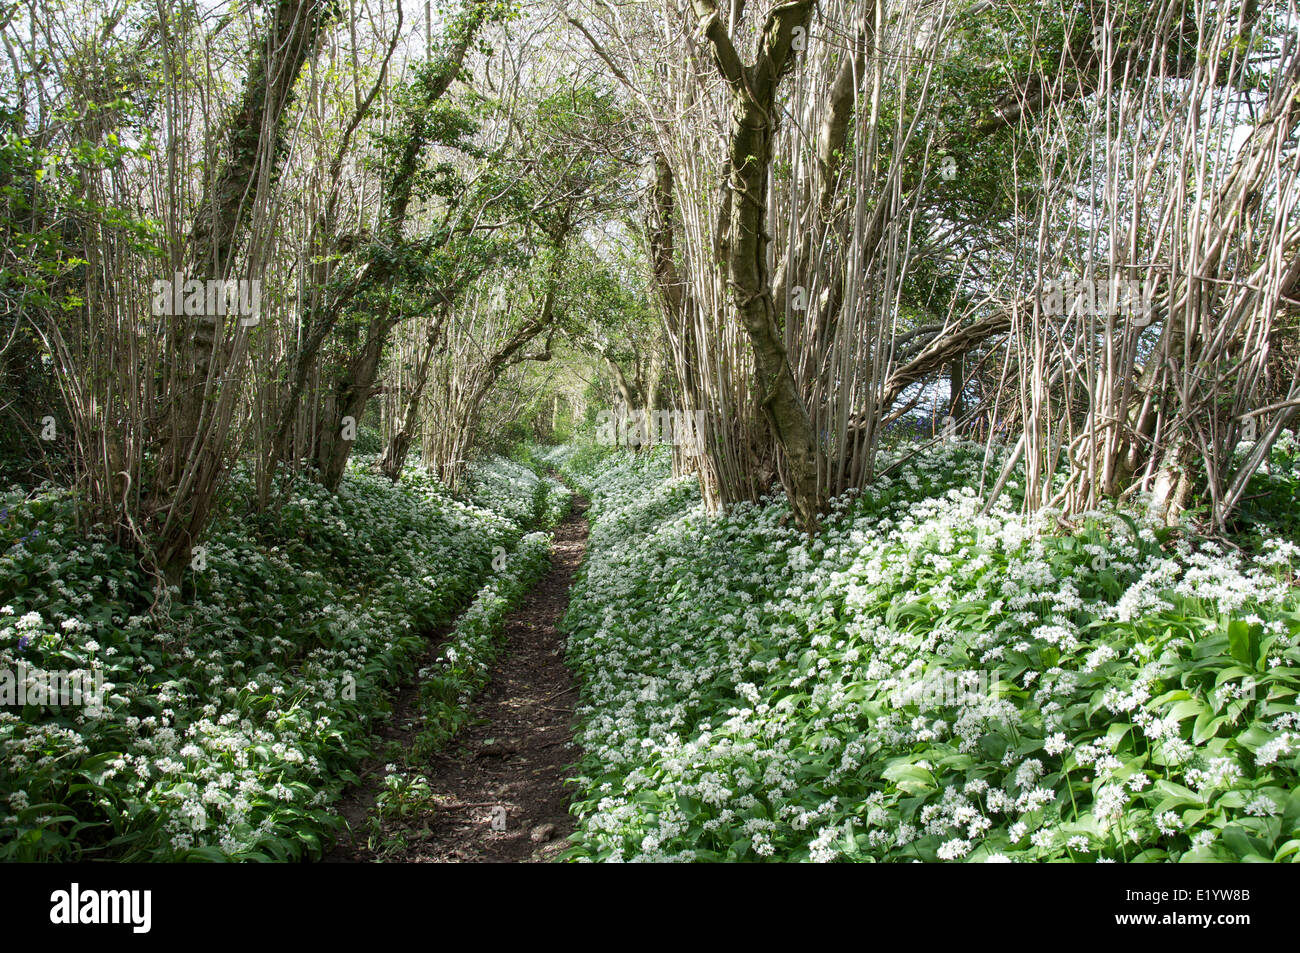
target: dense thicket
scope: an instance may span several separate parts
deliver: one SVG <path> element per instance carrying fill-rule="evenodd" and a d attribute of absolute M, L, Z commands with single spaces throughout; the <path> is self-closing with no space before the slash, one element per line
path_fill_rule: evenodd
<path fill-rule="evenodd" d="M 602 472 L 622 487 L 623 467 L 671 466 L 623 489 L 691 501 L 690 532 L 775 519 L 811 555 L 851 544 L 889 549 L 901 509 L 955 491 L 965 524 L 1055 540 L 984 554 L 1010 579 L 1103 511 L 1096 547 L 1132 524 L 1137 574 L 1172 572 L 1152 548 L 1214 538 L 1258 555 L 1295 539 L 1285 495 L 1300 397 L 1300 14 L 1296 0 L 879 0 L 438 0 L 231 0 L 217 4 L 24 0 L 0 12 L 0 596 L 0 650 L 7 662 L 85 667 L 110 647 L 124 713 L 166 735 L 146 754 L 63 711 L 5 707 L 11 770 L 34 770 L 45 789 L 17 790 L 15 855 L 187 850 L 168 798 L 193 813 L 193 791 L 168 788 L 178 728 L 249 715 L 247 671 L 285 672 L 352 645 L 326 603 L 380 616 L 364 657 L 404 658 L 399 628 L 430 624 L 487 583 L 486 553 L 558 518 L 562 488 L 500 459 L 528 444 L 620 444 L 632 459 Z M 1284 597 L 1260 589 L 1259 623 L 1180 604 L 1176 612 L 1249 645 L 1224 657 L 1263 666 L 1262 632 L 1285 639 Z M 246 825 L 222 852 L 261 854 L 290 837 L 252 800 L 222 806 Z M 778 591 L 738 581 L 735 598 L 776 609 L 724 613 L 728 627 L 807 624 Z M 924 574 L 822 601 L 838 621 L 944 581 Z M 631 831 L 684 847 L 629 809 L 626 830 L 587 829 L 582 848 L 594 857 L 631 852 Z M 485 662 L 448 678 L 440 719 L 455 724 Z M 498 539 L 493 516 L 461 513 L 482 491 L 487 472 L 513 484 L 487 507 L 514 527 Z M 580 642 L 597 638 L 604 597 L 588 582 L 574 616 Z M 226 678 L 195 653 L 224 654 L 246 666 L 232 700 L 203 680 Z M 545 543 L 532 538 L 509 585 L 516 596 L 539 567 Z M 925 652 L 951 649 L 956 618 L 937 613 Z M 1086 642 L 1091 651 L 1140 652 L 1146 633 Z M 278 605 L 299 608 L 305 629 L 271 638 Z M 234 565 L 244 550 L 267 562 L 264 593 Z M 1115 610 L 1099 596 L 1069 619 L 1084 628 Z M 105 785 L 133 763 L 143 772 L 128 794 Z M 467 622 L 468 647 L 490 645 L 480 613 Z M 441 548 L 486 531 L 458 564 Z M 390 619 L 370 599 L 403 587 Z M 827 853 L 788 831 L 782 850 Z M 1149 840 L 1136 848 L 1175 854 L 1199 849 Z M 698 850 L 731 857 L 739 848 L 714 838 Z M 145 803 L 158 814 L 147 831 L 133 820 Z M 321 779 L 346 769 L 318 752 Z M 85 763 L 42 772 L 70 750 Z M 926 468 L 951 465 L 953 480 L 935 483 Z M 590 678 L 614 678 L 581 650 Z M 564 453 L 551 461 L 592 479 Z"/>

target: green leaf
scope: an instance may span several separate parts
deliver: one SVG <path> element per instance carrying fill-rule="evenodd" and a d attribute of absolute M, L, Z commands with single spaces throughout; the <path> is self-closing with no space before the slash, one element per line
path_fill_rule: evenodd
<path fill-rule="evenodd" d="M 1235 619 L 1228 623 L 1228 641 L 1231 655 L 1239 661 L 1248 666 L 1254 667 L 1258 658 L 1259 646 L 1259 636 L 1258 627 L 1241 620 Z"/>
<path fill-rule="evenodd" d="M 1262 858 L 1264 851 L 1268 849 L 1263 842 L 1257 838 L 1250 836 L 1242 827 L 1235 825 L 1230 825 L 1222 831 L 1221 840 L 1238 858 L 1243 860 L 1247 859 Z"/>
<path fill-rule="evenodd" d="M 1199 745 L 1216 736 L 1218 730 L 1229 718 L 1225 715 L 1215 715 L 1210 711 L 1203 711 L 1197 719 L 1194 725 L 1192 739 L 1193 743 Z"/>

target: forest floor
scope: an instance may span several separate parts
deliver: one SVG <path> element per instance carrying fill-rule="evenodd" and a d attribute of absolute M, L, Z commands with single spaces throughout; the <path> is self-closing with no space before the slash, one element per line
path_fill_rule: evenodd
<path fill-rule="evenodd" d="M 411 756 L 406 767 L 427 779 L 432 807 L 395 819 L 385 818 L 377 837 L 371 819 L 384 772 L 382 758 L 363 765 L 363 784 L 335 806 L 352 829 L 323 860 L 327 862 L 547 862 L 563 851 L 572 826 L 564 780 L 577 752 L 571 738 L 576 685 L 564 660 L 564 642 L 558 626 L 567 608 L 572 580 L 585 552 L 588 534 L 587 501 L 575 496 L 572 512 L 555 528 L 551 569 L 505 620 L 504 648 L 487 687 L 471 704 L 474 719 L 447 747 L 422 763 Z M 394 701 L 394 714 L 380 734 L 388 749 L 407 752 L 420 729 L 418 681 L 406 686 Z M 442 633 L 431 638 L 426 665 L 436 656 Z"/>

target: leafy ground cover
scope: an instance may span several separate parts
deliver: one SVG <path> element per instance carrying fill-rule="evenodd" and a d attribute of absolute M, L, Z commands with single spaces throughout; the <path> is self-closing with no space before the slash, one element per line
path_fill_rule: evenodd
<path fill-rule="evenodd" d="M 253 496 L 247 475 L 235 475 L 224 510 L 165 608 L 154 604 L 152 583 L 128 554 L 104 538 L 75 532 L 72 499 L 63 491 L 6 494 L 0 504 L 0 689 L 6 675 L 39 686 L 44 673 L 57 670 L 102 679 L 102 707 L 65 705 L 30 692 L 26 705 L 0 707 L 0 859 L 287 859 L 318 856 L 340 825 L 328 806 L 351 779 L 393 686 L 411 672 L 429 630 L 447 623 L 479 594 L 453 641 L 460 662 L 444 671 L 437 717 L 456 718 L 456 703 L 479 674 L 481 641 L 505 598 L 544 561 L 545 537 L 526 532 L 569 501 L 549 498 L 554 486 L 521 465 L 498 459 L 474 471 L 462 500 L 411 467 L 396 486 L 370 471 L 362 457 L 334 496 L 303 480 L 264 515 L 249 516 L 241 502 Z"/>
<path fill-rule="evenodd" d="M 1274 518 L 1256 522 L 1249 550 L 1148 525 L 1129 512 L 1094 512 L 1067 523 L 1051 512 L 1021 517 L 1014 490 L 985 515 L 976 494 L 983 448 L 942 445 L 899 465 L 869 491 L 839 500 L 823 534 L 812 542 L 786 525 L 787 505 L 774 498 L 712 518 L 703 512 L 694 478 L 673 479 L 665 449 L 632 456 L 564 446 L 544 457 L 592 499 L 590 548 L 567 615 L 570 661 L 582 682 L 574 860 L 894 860 L 1034 861 L 1295 860 L 1300 857 L 1300 732 L 1295 541 L 1277 533 L 1294 505 L 1293 467 L 1283 460 L 1257 497 Z"/>

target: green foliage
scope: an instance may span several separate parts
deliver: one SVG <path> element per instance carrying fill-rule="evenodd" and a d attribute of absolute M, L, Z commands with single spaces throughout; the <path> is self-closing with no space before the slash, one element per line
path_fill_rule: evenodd
<path fill-rule="evenodd" d="M 146 133 L 143 141 L 129 147 L 110 131 L 99 142 L 75 139 L 59 148 L 39 144 L 25 129 L 25 117 L 19 109 L 0 104 L 0 472 L 34 486 L 42 476 L 63 476 L 69 469 L 68 424 L 53 362 L 42 337 L 59 327 L 74 336 L 84 307 L 86 243 L 108 238 L 149 256 L 156 256 L 156 224 L 136 218 L 130 211 L 96 202 L 88 185 L 104 174 L 119 174 L 129 160 L 150 158 L 151 146 Z M 115 100 L 102 106 L 86 105 L 77 113 L 66 109 L 54 118 L 72 130 L 113 113 L 119 120 L 136 114 L 129 101 Z M 53 417 L 55 440 L 41 439 L 42 420 Z"/>
<path fill-rule="evenodd" d="M 353 452 L 359 456 L 379 454 L 385 449 L 382 435 L 378 429 L 360 424 L 357 429 L 356 436 L 353 446 Z"/>
<path fill-rule="evenodd" d="M 1233 521 L 1236 540 L 1258 553 L 1270 538 L 1279 537 L 1290 540 L 1300 539 L 1300 508 L 1296 505 L 1300 497 L 1300 455 L 1294 433 L 1284 431 L 1270 451 L 1269 457 L 1262 468 L 1252 475 Z M 1238 464 L 1250 445 L 1245 444 L 1238 448 L 1236 457 Z M 1193 506 L 1202 507 L 1208 506 L 1208 499 L 1193 499 Z M 1206 485 L 1202 472 L 1197 485 Z M 1203 461 L 1198 460 L 1198 464 L 1203 471 Z"/>
<path fill-rule="evenodd" d="M 981 459 L 961 444 L 937 448 L 896 469 L 871 490 L 837 502 L 823 534 L 811 542 L 783 522 L 788 506 L 777 499 L 706 517 L 694 481 L 669 479 L 666 453 L 609 456 L 595 464 L 566 448 L 546 456 L 593 496 L 591 545 L 566 618 L 570 661 L 582 678 L 576 808 L 580 822 L 570 857 L 594 860 L 1005 860 L 1028 861 L 1295 860 L 1300 857 L 1300 615 L 1292 579 L 1300 545 L 1271 538 L 1259 559 L 1245 558 L 1207 540 L 1180 539 L 1125 512 L 1100 512 L 1064 534 L 1051 513 L 1030 522 L 1005 505 L 984 516 L 975 492 Z"/>
<path fill-rule="evenodd" d="M 475 504 L 458 502 L 425 476 L 410 470 L 398 485 L 359 467 L 347 475 L 336 497 L 309 482 L 290 488 L 268 513 L 249 516 L 241 502 L 254 496 L 250 476 L 240 470 L 191 570 L 166 611 L 149 611 L 154 583 L 128 554 L 98 535 L 81 536 L 72 523 L 75 501 L 69 493 L 7 494 L 0 512 L 0 673 L 74 671 L 103 678 L 103 710 L 34 702 L 0 711 L 0 857 L 12 860 L 111 859 L 134 860 L 285 860 L 320 856 L 342 823 L 327 808 L 353 776 L 392 689 L 412 668 L 428 633 L 473 599 L 499 548 L 514 547 L 524 530 L 509 518 Z M 497 498 L 513 512 L 534 512 L 537 478 L 518 501 L 508 498 L 509 483 L 499 484 Z"/>

